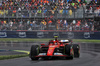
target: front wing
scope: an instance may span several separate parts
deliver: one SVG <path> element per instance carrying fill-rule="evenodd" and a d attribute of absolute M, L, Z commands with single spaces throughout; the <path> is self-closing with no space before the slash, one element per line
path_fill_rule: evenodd
<path fill-rule="evenodd" d="M 61 53 L 55 53 L 52 55 L 48 55 L 45 53 L 38 53 L 40 54 L 34 57 L 70 57 L 68 55 L 64 55 Z"/>

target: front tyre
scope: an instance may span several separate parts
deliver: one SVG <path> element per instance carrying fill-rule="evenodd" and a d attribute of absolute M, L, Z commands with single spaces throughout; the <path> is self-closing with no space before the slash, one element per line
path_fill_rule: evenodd
<path fill-rule="evenodd" d="M 74 53 L 73 49 L 73 45 L 65 45 L 65 54 L 69 56 L 70 57 L 66 57 L 66 59 L 73 59 Z"/>
<path fill-rule="evenodd" d="M 38 57 L 34 57 L 37 56 L 39 53 L 39 46 L 37 45 L 32 45 L 31 48 L 30 52 L 30 56 L 31 60 L 38 60 L 40 58 Z"/>

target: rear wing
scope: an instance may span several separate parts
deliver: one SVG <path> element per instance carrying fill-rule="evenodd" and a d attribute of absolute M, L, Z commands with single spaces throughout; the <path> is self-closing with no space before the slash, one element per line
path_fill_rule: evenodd
<path fill-rule="evenodd" d="M 60 42 L 67 43 L 69 43 L 69 40 L 60 40 Z"/>
<path fill-rule="evenodd" d="M 67 43 L 72 43 L 72 40 L 70 39 L 66 39 L 68 40 L 60 40 L 60 42 Z"/>

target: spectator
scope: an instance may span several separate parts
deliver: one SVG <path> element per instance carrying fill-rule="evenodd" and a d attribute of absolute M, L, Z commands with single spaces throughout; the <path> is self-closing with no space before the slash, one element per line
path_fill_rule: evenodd
<path fill-rule="evenodd" d="M 18 16 L 21 17 L 22 16 L 21 9 L 19 6 L 18 11 Z"/>
<path fill-rule="evenodd" d="M 27 23 L 28 26 L 30 24 L 30 20 L 28 20 Z"/>
<path fill-rule="evenodd" d="M 13 23 L 10 19 L 9 26 L 10 24 L 10 29 L 12 32 L 13 28 Z"/>
<path fill-rule="evenodd" d="M 60 20 L 60 28 L 62 31 L 63 27 L 63 20 Z"/>
<path fill-rule="evenodd" d="M 69 13 L 69 15 L 72 16 L 72 10 L 70 8 Z"/>
<path fill-rule="evenodd" d="M 80 30 L 81 20 L 77 20 L 76 26 L 76 30 Z"/>
<path fill-rule="evenodd" d="M 30 31 L 32 31 L 32 28 L 30 27 L 27 29 Z"/>
<path fill-rule="evenodd" d="M 86 21 L 84 27 L 85 29 L 83 30 L 89 30 L 89 26 L 87 22 Z"/>
<path fill-rule="evenodd" d="M 67 20 L 64 20 L 64 24 L 62 25 L 64 25 L 64 29 L 67 30 L 68 30 L 67 27 L 68 29 L 68 25 Z"/>
<path fill-rule="evenodd" d="M 76 20 L 73 20 L 72 25 L 72 30 L 75 30 L 76 26 Z"/>
<path fill-rule="evenodd" d="M 60 28 L 60 20 L 57 20 L 57 26 L 56 27 L 58 31 Z"/>
<path fill-rule="evenodd" d="M 33 29 L 36 30 L 37 25 L 35 20 L 34 22 L 33 20 Z"/>
<path fill-rule="evenodd" d="M 43 31 L 46 27 L 46 23 L 47 24 L 45 20 L 43 20 L 42 22 L 41 20 L 40 26 Z"/>
<path fill-rule="evenodd" d="M 9 24 L 11 28 L 13 26 L 13 22 L 10 20 Z"/>
<path fill-rule="evenodd" d="M 49 20 L 48 23 L 49 26 L 51 26 L 52 22 L 52 20 Z"/>
<path fill-rule="evenodd" d="M 2 23 L 0 19 L 0 26 L 2 26 Z"/>

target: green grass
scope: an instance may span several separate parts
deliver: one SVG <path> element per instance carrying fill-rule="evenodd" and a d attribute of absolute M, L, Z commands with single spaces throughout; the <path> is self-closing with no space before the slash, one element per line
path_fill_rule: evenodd
<path fill-rule="evenodd" d="M 29 56 L 29 51 L 19 50 L 12 50 L 12 51 L 26 53 L 24 54 L 11 55 L 2 55 L 0 56 L 0 60 L 11 59 L 23 57 Z"/>
<path fill-rule="evenodd" d="M 19 55 L 6 55 L 0 56 L 0 60 L 11 59 L 23 57 L 27 57 L 29 55 L 27 54 L 21 54 Z"/>
<path fill-rule="evenodd" d="M 73 39 L 73 42 L 77 42 L 84 43 L 82 42 L 89 43 L 100 43 L 100 40 L 96 40 L 88 39 Z"/>
<path fill-rule="evenodd" d="M 43 38 L 39 39 L 27 38 L 0 38 L 0 41 L 16 41 L 14 42 L 23 41 L 31 41 L 29 42 L 33 41 L 31 42 L 36 41 L 49 41 L 51 39 L 41 39 Z"/>
<path fill-rule="evenodd" d="M 32 42 L 41 41 L 39 42 L 44 41 L 48 41 L 53 39 L 55 38 L 50 38 L 49 40 L 48 38 L 42 39 L 44 38 L 39 39 L 27 38 L 0 38 L 0 41 L 9 42 L 7 41 L 20 42 Z M 73 42 L 82 42 L 95 43 L 100 43 L 100 40 L 96 40 L 88 39 L 73 39 Z"/>

